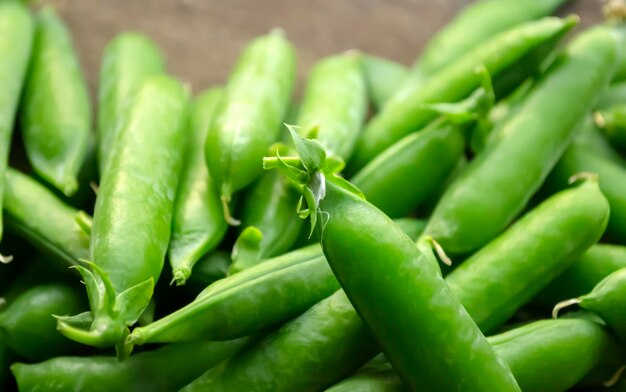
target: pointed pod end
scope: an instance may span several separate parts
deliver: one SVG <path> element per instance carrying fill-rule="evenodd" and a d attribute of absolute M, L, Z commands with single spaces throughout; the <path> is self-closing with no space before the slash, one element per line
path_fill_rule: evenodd
<path fill-rule="evenodd" d="M 176 282 L 176 286 L 181 286 L 185 285 L 186 281 L 190 277 L 191 273 L 191 269 L 188 267 L 178 267 L 173 270 L 173 278 L 171 282 L 170 281 L 170 285 L 172 285 Z"/>
<path fill-rule="evenodd" d="M 572 185 L 580 181 L 585 182 L 587 182 L 598 183 L 599 179 L 599 175 L 597 173 L 589 172 L 580 172 L 573 175 L 568 178 L 568 184 Z"/>
<path fill-rule="evenodd" d="M 579 298 L 575 298 L 566 300 L 560 302 L 555 305 L 552 311 L 552 318 L 557 319 L 558 317 L 559 312 L 563 309 L 568 307 L 574 305 L 581 303 L 581 299 Z"/>
<path fill-rule="evenodd" d="M 8 264 L 13 261 L 14 257 L 11 255 L 4 255 L 0 254 L 0 263 L 3 264 Z"/>
<path fill-rule="evenodd" d="M 230 194 L 227 194 L 223 193 L 221 197 L 221 199 L 223 210 L 224 218 L 227 223 L 231 226 L 238 226 L 241 224 L 241 220 L 235 219 L 231 214 L 230 209 L 230 205 L 231 198 Z"/>

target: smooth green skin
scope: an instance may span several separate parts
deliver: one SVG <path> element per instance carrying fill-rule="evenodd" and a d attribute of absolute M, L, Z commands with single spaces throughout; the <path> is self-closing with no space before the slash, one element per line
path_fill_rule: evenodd
<path fill-rule="evenodd" d="M 626 103 L 626 82 L 619 82 L 610 85 L 599 98 L 595 106 L 596 108 L 600 109 L 604 109 L 609 108 L 616 105 Z"/>
<path fill-rule="evenodd" d="M 374 107 L 376 111 L 380 111 L 384 105 L 393 95 L 398 90 L 407 82 L 410 74 L 408 69 L 403 65 L 387 59 L 361 53 L 360 57 L 363 74 L 367 85 L 369 100 Z"/>
<path fill-rule="evenodd" d="M 589 294 L 584 295 L 579 298 L 579 306 L 585 309 L 593 312 L 603 319 L 610 328 L 615 332 L 622 342 L 626 342 L 626 313 L 624 309 L 626 308 L 626 268 L 622 268 L 606 277 L 599 283 L 594 288 Z"/>
<path fill-rule="evenodd" d="M 580 129 L 578 130 L 572 143 L 580 146 L 584 146 L 585 150 L 593 151 L 597 154 L 601 155 L 615 163 L 621 166 L 624 166 L 624 160 L 614 147 L 610 143 L 605 136 L 594 122 L 590 115 L 580 126 Z"/>
<path fill-rule="evenodd" d="M 582 122 L 593 104 L 595 98 L 603 89 L 613 68 L 616 56 L 616 41 L 610 30 L 600 27 L 586 31 L 578 36 L 529 94 L 522 106 L 499 132 L 499 137 L 482 151 L 444 193 L 430 219 L 426 234 L 431 236 L 450 254 L 467 254 L 480 248 L 501 233 L 522 210 L 535 192 L 539 188 L 567 147 L 578 124 Z"/>
<path fill-rule="evenodd" d="M 301 128 L 301 132 L 306 132 L 317 126 L 318 128 L 315 138 L 320 141 L 328 153 L 336 155 L 347 161 L 352 153 L 364 123 L 368 108 L 366 83 L 361 71 L 360 61 L 357 54 L 349 52 L 344 54 L 325 58 L 314 65 L 309 74 L 309 78 L 298 116 L 298 124 Z"/>
<path fill-rule="evenodd" d="M 446 277 L 447 284 L 473 318 L 485 333 L 493 332 L 511 317 L 522 306 L 528 302 L 543 288 L 573 263 L 590 247 L 600 239 L 605 230 L 609 215 L 609 205 L 596 182 L 590 181 L 577 187 L 557 193 L 523 216 L 501 235 L 479 250 Z"/>
<path fill-rule="evenodd" d="M 44 7 L 36 17 L 36 29 L 31 60 L 21 103 L 20 121 L 26 153 L 35 173 L 69 197 L 78 189 L 77 176 L 85 158 L 91 126 L 91 112 L 88 90 L 73 45 L 69 31 L 51 7 Z"/>
<path fill-rule="evenodd" d="M 541 292 L 536 297 L 532 303 L 552 308 L 557 303 L 564 300 L 584 295 L 589 292 L 603 279 L 612 273 L 622 268 L 626 268 L 626 247 L 617 245 L 602 244 L 598 244 L 591 247 L 583 254 L 568 268 L 553 281 Z"/>
<path fill-rule="evenodd" d="M 442 187 L 453 171 L 464 154 L 465 141 L 459 127 L 448 122 L 435 121 L 422 132 L 412 134 L 405 137 L 379 155 L 355 175 L 350 181 L 363 192 L 368 201 L 392 218 L 407 216 Z"/>
<path fill-rule="evenodd" d="M 295 55 L 293 49 L 280 30 L 275 30 L 269 34 L 253 40 L 243 51 L 225 89 L 225 94 L 209 130 L 205 146 L 205 157 L 211 174 L 225 204 L 225 219 L 232 224 L 236 223 L 226 208 L 234 192 L 241 190 L 255 180 L 262 173 L 262 160 L 271 144 L 277 141 L 280 135 L 281 125 L 290 103 L 290 97 L 295 75 Z"/>
<path fill-rule="evenodd" d="M 210 370 L 181 390 L 185 392 L 200 391 L 225 392 L 236 391 L 279 392 L 299 391 L 304 392 L 321 390 L 331 385 L 358 368 L 361 364 L 373 356 L 376 350 L 376 344 L 366 327 L 355 312 L 343 291 L 339 291 L 315 305 L 299 317 L 267 336 L 255 345 Z M 341 341 L 341 347 L 336 347 L 331 343 Z"/>
<path fill-rule="evenodd" d="M 464 8 L 460 13 L 430 40 L 413 67 L 412 73 L 419 77 L 427 77 L 435 74 L 441 69 L 495 35 L 524 23 L 549 15 L 568 0 L 481 0 L 472 3 Z"/>
<path fill-rule="evenodd" d="M 171 239 L 169 250 L 169 258 L 174 279 L 178 285 L 184 284 L 191 274 L 192 268 L 201 257 L 214 249 L 222 241 L 228 226 L 223 218 L 223 211 L 218 192 L 214 186 L 204 158 L 204 142 L 211 122 L 222 95 L 222 89 L 215 88 L 206 91 L 196 99 L 192 109 L 190 124 L 187 131 L 189 140 L 183 168 L 174 204 Z"/>
<path fill-rule="evenodd" d="M 560 189 L 567 186 L 567 181 L 571 176 L 581 172 L 596 173 L 599 177 L 600 188 L 608 200 L 611 208 L 607 234 L 614 238 L 617 243 L 626 244 L 626 169 L 599 154 L 589 151 L 585 147 L 573 144 L 568 149 L 554 169 L 547 181 L 548 187 L 555 189 Z"/>
<path fill-rule="evenodd" d="M 27 8 L 17 1 L 0 2 L 0 49 L 3 59 L 0 63 L 0 112 L 0 211 L 2 211 L 4 187 L 4 178 L 7 168 L 10 145 L 17 108 L 28 65 L 34 33 L 34 24 L 31 16 Z M 0 240 L 2 239 L 3 229 L 2 219 L 0 216 Z"/>
<path fill-rule="evenodd" d="M 156 44 L 149 38 L 141 34 L 133 32 L 123 32 L 114 37 L 107 45 L 104 50 L 98 85 L 98 129 L 97 136 L 99 173 L 103 175 L 114 142 L 116 138 L 128 104 L 128 99 L 138 90 L 142 83 L 150 77 L 165 72 L 164 60 Z"/>
<path fill-rule="evenodd" d="M 45 284 L 30 288 L 12 301 L 0 314 L 0 329 L 3 334 L 3 341 L 18 355 L 30 361 L 39 361 L 65 354 L 75 349 L 76 345 L 56 330 L 56 321 L 52 315 L 70 315 L 82 311 L 84 304 L 83 297 L 80 292 L 69 286 L 62 284 Z"/>
<path fill-rule="evenodd" d="M 626 152 L 626 102 L 623 103 L 596 112 L 595 116 L 596 122 L 603 132 L 606 137 L 615 148 L 621 152 Z"/>
<path fill-rule="evenodd" d="M 537 51 L 545 57 L 559 40 L 568 31 L 578 22 L 576 18 L 545 18 L 541 20 L 527 23 L 498 35 L 458 59 L 433 77 L 425 81 L 413 80 L 408 83 L 391 98 L 380 112 L 370 120 L 358 142 L 354 155 L 349 163 L 349 171 L 354 172 L 362 167 L 380 153 L 403 137 L 422 128 L 436 117 L 436 113 L 423 105 L 430 103 L 443 102 L 456 102 L 464 98 L 481 85 L 483 77 L 476 69 L 482 65 L 493 78 L 503 78 L 510 69 L 516 76 L 516 83 L 507 80 L 507 85 L 520 84 L 534 71 L 534 67 L 525 66 L 520 68 L 518 62 Z"/>
<path fill-rule="evenodd" d="M 319 228 L 322 247 L 329 264 L 358 313 L 371 330 L 395 369 L 412 388 L 423 386 L 432 391 L 518 391 L 519 387 L 507 366 L 495 353 L 476 324 L 444 281 L 429 244 L 422 242 L 416 247 L 412 239 L 402 232 L 385 214 L 370 203 L 326 180 L 326 195 L 320 202 L 319 208 L 323 213 Z"/>
<path fill-rule="evenodd" d="M 249 339 L 240 339 L 235 341 L 221 342 L 202 342 L 184 343 L 165 346 L 156 350 L 135 355 L 121 363 L 116 358 L 103 356 L 85 357 L 59 357 L 36 364 L 27 364 L 17 363 L 12 365 L 11 369 L 17 381 L 19 390 L 32 392 L 55 391 L 63 392 L 68 391 L 103 392 L 116 391 L 123 392 L 145 391 L 166 392 L 178 390 L 211 367 L 228 358 L 249 344 Z"/>
<path fill-rule="evenodd" d="M 592 370 L 600 364 L 603 357 L 620 357 L 614 339 L 602 326 L 590 321 L 579 319 L 560 319 L 558 320 L 540 320 L 488 338 L 495 350 L 509 365 L 522 390 L 526 392 L 563 392 L 574 386 Z M 409 390 L 387 363 L 364 371 L 360 371 L 353 376 L 328 389 L 327 392 L 400 392 Z M 420 387 L 417 391 L 427 390 Z"/>
<path fill-rule="evenodd" d="M 88 258 L 89 252 L 89 234 L 82 229 L 76 220 L 80 212 L 72 207 L 68 206 L 47 188 L 30 177 L 16 170 L 9 168 L 6 173 L 5 181 L 4 206 L 3 214 L 8 228 L 25 239 L 43 253 L 55 259 L 65 266 L 78 264 L 78 260 Z"/>

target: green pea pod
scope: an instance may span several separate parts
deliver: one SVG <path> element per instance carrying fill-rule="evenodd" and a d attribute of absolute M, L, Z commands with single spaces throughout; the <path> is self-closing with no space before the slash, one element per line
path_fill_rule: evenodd
<path fill-rule="evenodd" d="M 0 314 L 0 327 L 7 345 L 20 356 L 31 361 L 39 361 L 65 354 L 76 349 L 76 345 L 56 330 L 56 322 L 52 315 L 69 315 L 83 310 L 82 296 L 73 287 L 63 284 L 45 284 L 30 288 L 12 301 Z"/>
<path fill-rule="evenodd" d="M 251 339 L 245 338 L 234 341 L 222 342 L 195 342 L 164 346 L 156 350 L 135 355 L 123 362 L 119 362 L 116 358 L 103 356 L 85 357 L 59 357 L 35 364 L 16 363 L 10 367 L 15 377 L 20 391 L 77 391 L 106 392 L 111 391 L 130 392 L 147 390 L 157 392 L 167 392 L 177 390 L 197 377 L 209 368 L 230 357 L 248 344 Z"/>
<path fill-rule="evenodd" d="M 599 178 L 600 188 L 608 200 L 611 208 L 607 234 L 615 238 L 616 242 L 626 245 L 626 169 L 618 164 L 592 151 L 588 151 L 585 147 L 572 144 L 567 150 L 550 175 L 547 181 L 549 188 L 560 189 L 566 185 L 569 178 L 574 175 L 581 172 L 588 172 L 597 174 Z"/>
<path fill-rule="evenodd" d="M 581 123 L 590 109 L 595 97 L 604 89 L 615 63 L 617 44 L 611 30 L 599 26 L 581 34 L 572 42 L 564 53 L 531 91 L 522 106 L 504 126 L 497 139 L 486 147 L 467 167 L 445 192 L 432 214 L 425 234 L 433 237 L 449 254 L 467 254 L 479 248 L 494 238 L 516 217 L 543 182 L 569 144 L 577 125 Z"/>
<path fill-rule="evenodd" d="M 621 353 L 619 353 L 613 338 L 604 328 L 596 323 L 581 319 L 539 320 L 537 321 L 488 338 L 495 350 L 509 365 L 523 392 L 560 392 L 568 390 L 574 386 L 592 370 L 602 365 L 606 366 L 606 359 L 623 360 Z M 409 390 L 387 363 L 362 371 L 328 389 L 327 392 L 364 392 L 368 391 L 387 392 L 403 392 Z M 602 373 L 615 372 L 621 364 L 613 361 L 611 369 L 607 369 Z M 423 388 L 416 391 L 427 391 Z"/>
<path fill-rule="evenodd" d="M 550 14 L 568 0 L 480 0 L 467 6 L 450 22 L 429 41 L 411 70 L 416 77 L 427 77 L 435 74 L 450 63 L 497 34 L 519 25 Z"/>
<path fill-rule="evenodd" d="M 166 76 L 157 76 L 146 81 L 131 101 L 127 116 L 111 153 L 109 164 L 101 181 L 95 208 L 90 248 L 91 261 L 76 267 L 81 274 L 89 297 L 91 311 L 72 317 L 59 317 L 58 329 L 73 340 L 99 348 L 117 344 L 118 356 L 123 357 L 129 352 L 122 345 L 128 333 L 128 326 L 134 324 L 150 301 L 155 283 L 162 270 L 169 240 L 174 199 L 185 150 L 188 96 L 179 82 Z"/>
<path fill-rule="evenodd" d="M 594 118 L 596 123 L 613 146 L 617 149 L 622 152 L 626 151 L 626 101 L 624 103 L 600 110 L 595 113 Z"/>
<path fill-rule="evenodd" d="M 2 208 L 2 202 L 4 190 L 4 178 L 7 166 L 9 151 L 16 112 L 22 87 L 27 69 L 33 39 L 34 25 L 30 14 L 27 8 L 18 2 L 5 2 L 0 2 L 0 51 L 3 59 L 0 63 L 0 104 L 0 212 Z M 2 219 L 0 216 L 0 239 L 2 239 L 3 229 Z"/>
<path fill-rule="evenodd" d="M 91 115 L 88 90 L 68 30 L 51 7 L 46 7 L 38 13 L 36 20 L 36 29 L 33 46 L 33 52 L 23 94 L 20 121 L 27 156 L 36 173 L 49 183 L 69 197 L 78 189 L 77 176 L 86 154 L 91 125 Z"/>
<path fill-rule="evenodd" d="M 205 148 L 205 153 L 209 170 L 221 195 L 225 220 L 230 224 L 240 224 L 230 214 L 229 205 L 233 193 L 243 189 L 262 173 L 262 157 L 271 145 L 278 140 L 280 133 L 280 124 L 288 109 L 295 72 L 295 58 L 294 51 L 281 30 L 275 30 L 269 34 L 256 39 L 244 49 L 227 84 L 222 102 L 218 107 L 208 132 Z"/>
<path fill-rule="evenodd" d="M 265 163 L 268 169 L 273 163 L 292 181 L 300 186 L 313 227 L 319 217 L 319 237 L 325 256 L 335 275 L 361 317 L 371 330 L 395 368 L 412 388 L 424 385 L 432 390 L 497 391 L 518 391 L 519 387 L 507 366 L 499 359 L 467 312 L 445 283 L 429 244 L 423 241 L 418 246 L 382 212 L 364 200 L 358 189 L 332 172 L 337 167 L 326 161 L 326 153 L 319 142 L 301 137 L 292 130 L 292 136 L 303 166 L 291 165 L 284 160 L 266 158 Z"/>
<path fill-rule="evenodd" d="M 435 112 L 429 108 L 427 104 L 437 102 L 456 102 L 466 97 L 480 85 L 484 75 L 475 71 L 479 67 L 484 67 L 494 79 L 494 84 L 500 78 L 505 78 L 507 71 L 512 68 L 517 75 L 521 70 L 516 65 L 519 61 L 528 57 L 534 52 L 538 52 L 543 59 L 558 42 L 577 22 L 577 18 L 571 17 L 565 19 L 549 18 L 527 23 L 498 35 L 471 51 L 448 66 L 436 75 L 424 82 L 414 80 L 408 83 L 387 102 L 384 107 L 368 124 L 359 140 L 353 157 L 348 168 L 353 172 L 361 168 L 381 152 L 406 135 L 422 128 L 436 116 Z M 535 68 L 525 64 L 521 77 L 516 83 L 522 83 Z"/>
<path fill-rule="evenodd" d="M 193 106 L 189 128 L 190 140 L 174 205 L 174 211 L 172 223 L 172 236 L 169 249 L 169 257 L 174 279 L 178 285 L 184 284 L 191 274 L 192 268 L 199 259 L 218 245 L 226 233 L 227 225 L 223 218 L 223 213 L 218 192 L 214 189 L 212 180 L 204 159 L 204 142 L 211 121 L 222 94 L 221 89 L 211 89 L 200 95 L 196 100 Z"/>
<path fill-rule="evenodd" d="M 367 84 L 369 100 L 376 110 L 380 111 L 384 105 L 393 95 L 398 90 L 408 81 L 410 73 L 408 69 L 403 65 L 390 60 L 370 55 L 362 54 L 360 55 L 363 74 Z"/>
<path fill-rule="evenodd" d="M 470 257 L 446 277 L 446 282 L 462 303 L 464 307 L 485 333 L 493 332 L 507 320 L 522 306 L 528 302 L 588 249 L 600 239 L 606 227 L 609 214 L 609 206 L 596 181 L 590 180 L 577 187 L 560 192 L 546 200 L 521 218 L 506 231 Z"/>
<path fill-rule="evenodd" d="M 157 45 L 144 35 L 132 32 L 123 32 L 114 37 L 105 47 L 100 71 L 98 95 L 98 162 L 99 174 L 103 174 L 119 128 L 129 97 L 134 94 L 145 80 L 152 76 L 165 72 L 165 64 Z"/>
<path fill-rule="evenodd" d="M 626 268 L 626 247 L 622 246 L 605 244 L 598 244 L 591 247 L 583 254 L 568 268 L 535 297 L 533 304 L 545 307 L 551 307 L 555 304 L 566 299 L 580 296 L 589 292 L 603 279 L 612 273 L 622 268 Z"/>
<path fill-rule="evenodd" d="M 79 259 L 87 258 L 89 254 L 89 233 L 86 233 L 79 223 L 78 219 L 90 226 L 90 217 L 83 213 L 67 205 L 48 189 L 23 173 L 9 168 L 6 173 L 5 182 L 6 187 L 4 195 L 4 216 L 8 229 L 26 239 L 36 248 L 65 265 L 77 265 Z"/>
<path fill-rule="evenodd" d="M 583 147 L 587 150 L 592 151 L 617 164 L 623 166 L 625 161 L 612 145 L 594 122 L 590 115 L 581 125 L 579 130 L 578 130 L 572 143 Z"/>
<path fill-rule="evenodd" d="M 368 201 L 392 218 L 406 216 L 441 188 L 456 166 L 463 155 L 465 145 L 463 136 L 458 126 L 443 119 L 432 122 L 424 131 L 406 136 L 378 156 L 351 178 L 351 182 L 361 190 L 366 197 Z"/>
<path fill-rule="evenodd" d="M 375 353 L 376 346 L 367 329 L 353 309 L 346 295 L 341 290 L 317 304 L 299 317 L 283 326 L 246 350 L 208 371 L 180 391 L 188 392 L 209 390 L 213 392 L 242 391 L 271 391 L 275 392 L 288 391 L 318 391 L 332 384 L 356 369 Z M 330 341 L 340 341 L 343 345 L 342 349 L 335 349 L 326 343 Z M 328 366 L 328 362 L 333 362 L 335 366 Z"/>

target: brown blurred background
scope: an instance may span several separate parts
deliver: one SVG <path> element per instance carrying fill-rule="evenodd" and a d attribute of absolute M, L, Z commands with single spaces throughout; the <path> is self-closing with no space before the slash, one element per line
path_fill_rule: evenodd
<path fill-rule="evenodd" d="M 282 27 L 298 50 L 298 72 L 300 82 L 312 64 L 322 56 L 351 49 L 356 49 L 395 60 L 410 66 L 431 35 L 453 17 L 470 0 L 51 0 L 71 29 L 92 91 L 94 93 L 103 47 L 116 33 L 126 30 L 134 30 L 148 34 L 159 44 L 166 56 L 170 72 L 191 85 L 196 92 L 217 83 L 223 83 L 240 50 L 251 38 L 265 33 L 274 27 Z M 581 15 L 581 26 L 587 26 L 602 20 L 600 0 L 569 0 L 568 4 L 558 12 L 562 15 L 574 13 Z"/>

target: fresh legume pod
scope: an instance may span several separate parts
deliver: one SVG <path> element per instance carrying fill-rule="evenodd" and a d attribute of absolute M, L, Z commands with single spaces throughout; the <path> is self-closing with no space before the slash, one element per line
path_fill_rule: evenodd
<path fill-rule="evenodd" d="M 406 216 L 441 188 L 456 166 L 463 155 L 465 145 L 463 136 L 458 126 L 442 119 L 431 123 L 424 131 L 406 136 L 379 155 L 361 170 L 350 181 L 361 190 L 366 197 L 368 201 L 392 218 Z"/>
<path fill-rule="evenodd" d="M 65 266 L 78 264 L 78 260 L 87 258 L 89 254 L 89 234 L 79 225 L 78 218 L 89 225 L 90 219 L 87 215 L 67 205 L 44 186 L 21 172 L 9 168 L 6 173 L 5 181 L 6 187 L 4 195 L 4 216 L 7 228 L 29 241 L 32 245 L 42 252 L 59 261 Z"/>
<path fill-rule="evenodd" d="M 184 284 L 191 274 L 192 268 L 199 259 L 218 245 L 226 233 L 227 225 L 223 218 L 223 212 L 218 192 L 214 186 L 204 158 L 204 143 L 209 126 L 222 94 L 221 89 L 211 89 L 200 95 L 196 100 L 193 106 L 189 128 L 190 138 L 187 148 L 187 152 L 175 200 L 172 224 L 172 236 L 169 249 L 169 257 L 174 279 L 178 285 Z"/>
<path fill-rule="evenodd" d="M 596 112 L 594 118 L 597 124 L 614 147 L 620 151 L 626 151 L 626 102 L 622 103 L 622 104 L 613 106 L 609 108 L 600 110 Z"/>
<path fill-rule="evenodd" d="M 32 56 L 23 94 L 20 121 L 27 156 L 36 173 L 67 196 L 72 195 L 78 187 L 76 178 L 86 154 L 88 140 L 91 129 L 91 112 L 88 92 L 68 30 L 51 7 L 46 7 L 37 14 Z"/>
<path fill-rule="evenodd" d="M 157 76 L 146 81 L 130 103 L 127 116 L 111 152 L 109 164 L 100 183 L 95 209 L 90 248 L 91 261 L 86 267 L 78 266 L 89 295 L 91 311 L 71 318 L 60 318 L 58 329 L 67 336 L 85 344 L 104 347 L 116 344 L 120 356 L 126 353 L 121 346 L 128 332 L 127 326 L 134 324 L 150 300 L 155 283 L 162 270 L 169 240 L 174 199 L 185 151 L 188 96 L 179 82 L 166 76 Z M 83 329 L 86 317 L 94 318 L 90 330 Z"/>
<path fill-rule="evenodd" d="M 543 320 L 534 322 L 488 338 L 495 350 L 509 365 L 523 392 L 563 392 L 574 386 L 592 370 L 605 362 L 608 357 L 613 358 L 612 368 L 604 371 L 610 375 L 617 370 L 623 357 L 617 348 L 613 337 L 601 326 L 594 322 L 582 319 L 561 319 L 557 320 Z M 385 364 L 360 372 L 328 389 L 327 392 L 364 392 L 368 391 L 387 392 L 402 392 L 410 390 L 402 382 L 390 366 Z M 422 388 L 417 391 L 427 391 Z"/>
<path fill-rule="evenodd" d="M 353 172 L 361 168 L 378 154 L 409 133 L 420 130 L 435 117 L 436 113 L 428 108 L 426 104 L 436 102 L 456 102 L 466 97 L 480 85 L 484 75 L 476 72 L 477 67 L 483 66 L 494 79 L 504 75 L 510 68 L 514 68 L 516 75 L 520 70 L 516 66 L 517 62 L 538 50 L 545 57 L 563 35 L 577 23 L 577 19 L 572 17 L 564 19 L 554 18 L 545 18 L 541 20 L 527 23 L 498 35 L 468 53 L 425 82 L 409 82 L 389 100 L 381 111 L 368 123 L 358 143 L 349 167 Z M 518 83 L 523 82 L 532 71 L 530 66 L 526 66 Z"/>
<path fill-rule="evenodd" d="M 0 51 L 3 59 L 0 63 L 0 104 L 0 211 L 2 211 L 2 202 L 4 190 L 4 180 L 8 159 L 14 122 L 21 91 L 27 69 L 33 38 L 33 21 L 28 9 L 17 1 L 5 1 L 0 3 Z M 2 218 L 0 215 L 0 240 L 2 239 L 3 229 Z"/>
<path fill-rule="evenodd" d="M 0 313 L 0 330 L 4 336 L 3 341 L 16 353 L 23 358 L 32 361 L 39 361 L 68 353 L 76 349 L 76 344 L 59 333 L 56 329 L 56 322 L 53 315 L 70 315 L 83 310 L 84 303 L 82 296 L 74 287 L 57 283 L 50 283 L 31 287 L 9 303 L 5 309 Z"/>
<path fill-rule="evenodd" d="M 568 0 L 481 0 L 467 6 L 450 22 L 430 40 L 413 67 L 412 72 L 419 77 L 427 77 L 436 73 L 451 62 L 457 59 L 470 50 L 476 47 L 497 34 L 521 24 L 550 14 Z"/>
<path fill-rule="evenodd" d="M 197 377 L 209 368 L 230 357 L 248 344 L 250 339 L 246 338 L 225 342 L 197 342 L 168 345 L 153 351 L 138 354 L 121 363 L 114 357 L 99 356 L 87 357 L 59 357 L 35 364 L 16 363 L 10 367 L 16 379 L 20 391 L 56 391 L 107 392 L 111 391 L 126 392 L 142 391 L 167 392 L 177 390 Z"/>
<path fill-rule="evenodd" d="M 617 243 L 626 244 L 626 169 L 598 154 L 588 150 L 583 146 L 572 144 L 561 158 L 546 182 L 553 189 L 560 189 L 566 186 L 569 177 L 584 171 L 598 174 L 600 187 L 608 200 L 611 208 L 607 234 L 614 238 Z"/>
<path fill-rule="evenodd" d="M 580 129 L 578 130 L 572 143 L 583 147 L 587 150 L 603 156 L 606 159 L 608 159 L 617 164 L 623 166 L 625 161 L 620 155 L 618 151 L 612 146 L 596 125 L 590 115 L 580 126 Z"/>
<path fill-rule="evenodd" d="M 581 296 L 589 292 L 603 279 L 612 273 L 622 268 L 626 268 L 626 247 L 617 245 L 603 244 L 598 244 L 591 247 L 582 255 L 568 268 L 545 288 L 542 292 L 539 293 L 533 301 L 533 304 L 538 304 L 547 307 L 551 307 L 555 304 L 566 299 Z"/>
<path fill-rule="evenodd" d="M 376 110 L 380 111 L 383 106 L 393 95 L 398 90 L 406 83 L 409 77 L 409 70 L 403 65 L 390 60 L 370 55 L 362 54 L 360 55 L 363 73 L 367 84 L 369 100 Z"/>
<path fill-rule="evenodd" d="M 502 234 L 475 253 L 447 276 L 446 281 L 452 292 L 456 294 L 466 310 L 486 333 L 494 332 L 522 306 L 528 302 L 588 249 L 600 239 L 606 227 L 609 214 L 609 205 L 595 180 L 589 180 L 579 186 L 560 192 L 549 198 L 521 218 Z"/>
<path fill-rule="evenodd" d="M 577 37 L 536 86 L 531 91 L 521 107 L 500 131 L 498 138 L 476 157 L 445 192 L 432 215 L 425 233 L 433 237 L 449 254 L 467 254 L 479 248 L 495 237 L 516 217 L 543 182 L 566 149 L 576 127 L 584 119 L 596 97 L 607 83 L 615 62 L 617 46 L 615 37 L 609 29 L 598 27 L 583 33 Z"/>
<path fill-rule="evenodd" d="M 213 392 L 248 391 L 266 391 L 270 392 L 293 391 L 318 391 L 331 385 L 357 368 L 375 353 L 376 345 L 365 326 L 354 311 L 343 291 L 339 291 L 315 305 L 301 316 L 286 324 L 248 349 L 208 371 L 180 391 L 188 392 L 209 390 Z M 328 349 L 327 341 L 341 341 L 343 346 L 340 350 Z M 329 361 L 333 362 L 334 366 L 328 366 Z"/>
<path fill-rule="evenodd" d="M 103 175 L 107 161 L 119 128 L 129 97 L 136 92 L 144 81 L 150 77 L 165 72 L 164 60 L 156 44 L 147 37 L 141 34 L 132 32 L 123 32 L 114 37 L 105 47 L 100 71 L 98 95 L 98 166 L 100 175 Z"/>
<path fill-rule="evenodd" d="M 295 70 L 295 57 L 293 49 L 280 30 L 275 30 L 268 35 L 255 39 L 243 51 L 225 89 L 224 97 L 218 107 L 209 130 L 205 146 L 205 153 L 209 170 L 220 193 L 224 209 L 225 220 L 231 224 L 239 224 L 228 211 L 232 195 L 248 185 L 262 173 L 262 158 L 272 144 L 278 140 L 280 133 L 280 126 L 289 105 Z"/>

